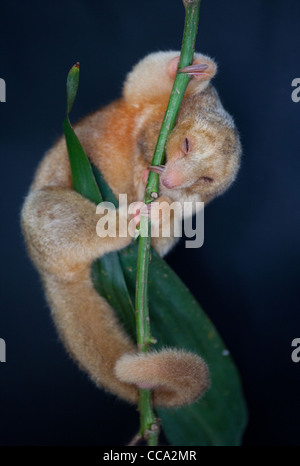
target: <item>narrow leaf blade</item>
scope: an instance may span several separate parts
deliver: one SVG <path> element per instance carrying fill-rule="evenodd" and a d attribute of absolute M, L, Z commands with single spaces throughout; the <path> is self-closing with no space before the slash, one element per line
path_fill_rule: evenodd
<path fill-rule="evenodd" d="M 70 113 L 70 112 L 72 108 L 77 94 L 79 83 L 79 63 L 76 63 L 71 69 L 68 74 L 66 88 L 67 86 L 67 114 Z"/>

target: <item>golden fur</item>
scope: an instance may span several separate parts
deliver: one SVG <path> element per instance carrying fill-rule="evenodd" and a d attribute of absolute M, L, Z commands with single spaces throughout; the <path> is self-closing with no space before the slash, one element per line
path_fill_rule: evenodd
<path fill-rule="evenodd" d="M 95 205 L 72 190 L 71 176 L 65 141 L 62 137 L 45 156 L 38 169 L 22 210 L 22 226 L 29 253 L 41 276 L 51 311 L 59 333 L 69 353 L 98 385 L 131 402 L 137 402 L 138 387 L 154 387 L 154 401 L 156 405 L 179 406 L 194 401 L 205 392 L 209 384 L 208 368 L 200 356 L 176 349 L 167 349 L 147 354 L 140 354 L 122 328 L 109 304 L 94 290 L 90 275 L 90 266 L 94 260 L 108 252 L 126 247 L 131 242 L 131 237 L 100 238 L 96 233 L 97 214 Z M 129 203 L 143 199 L 145 171 L 151 160 L 155 144 L 171 90 L 178 61 L 176 52 L 160 52 L 148 56 L 138 64 L 128 76 L 120 99 L 88 116 L 76 125 L 75 130 L 89 158 L 100 170 L 116 196 L 127 193 Z M 196 53 L 195 62 L 209 65 L 202 77 L 191 80 L 178 117 L 177 123 L 168 140 L 165 170 L 160 179 L 160 199 L 168 202 L 194 200 L 207 202 L 224 191 L 234 180 L 239 166 L 240 144 L 232 119 L 224 110 L 216 92 L 209 82 L 217 70 L 213 60 Z M 171 238 L 153 238 L 152 245 L 163 256 L 177 241 Z"/>

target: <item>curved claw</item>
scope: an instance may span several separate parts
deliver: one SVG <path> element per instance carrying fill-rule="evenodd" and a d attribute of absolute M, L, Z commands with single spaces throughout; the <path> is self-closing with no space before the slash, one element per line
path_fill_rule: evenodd
<path fill-rule="evenodd" d="M 148 170 L 158 174 L 162 174 L 165 168 L 165 166 L 161 165 L 157 166 L 150 166 L 149 165 Z"/>
<path fill-rule="evenodd" d="M 195 64 L 193 65 L 187 66 L 182 68 L 177 71 L 180 73 L 186 73 L 186 74 L 195 76 L 202 75 L 205 70 L 207 70 L 208 66 L 207 64 Z"/>

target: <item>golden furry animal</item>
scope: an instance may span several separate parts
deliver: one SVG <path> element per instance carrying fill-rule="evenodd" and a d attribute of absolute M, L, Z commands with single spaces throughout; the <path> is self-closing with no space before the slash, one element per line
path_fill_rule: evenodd
<path fill-rule="evenodd" d="M 209 385 L 209 371 L 201 356 L 177 349 L 165 349 L 159 352 L 140 354 L 121 326 L 108 302 L 94 290 L 90 275 L 90 266 L 95 259 L 109 252 L 126 247 L 133 238 L 129 237 L 100 238 L 96 233 L 97 214 L 95 205 L 72 190 L 71 175 L 65 141 L 63 136 L 45 156 L 38 169 L 22 210 L 22 226 L 29 253 L 41 276 L 48 302 L 59 333 L 69 353 L 90 376 L 96 384 L 131 402 L 138 402 L 138 387 L 152 387 L 155 405 L 178 406 L 193 402 L 203 394 Z M 137 64 L 127 77 L 121 98 L 85 118 L 74 127 L 88 157 L 100 170 L 116 196 L 127 193 L 129 203 L 143 200 L 145 175 L 149 166 L 178 65 L 178 52 L 160 52 L 149 55 Z M 234 180 L 238 170 L 241 149 L 238 135 L 232 119 L 223 108 L 216 91 L 209 83 L 216 71 L 216 65 L 210 58 L 196 53 L 194 63 L 207 65 L 206 70 L 190 81 L 174 128 L 167 142 L 165 167 L 160 178 L 160 200 L 182 202 L 189 200 L 207 202 L 225 191 Z M 162 257 L 174 246 L 176 238 L 153 237 L 152 244 Z"/>

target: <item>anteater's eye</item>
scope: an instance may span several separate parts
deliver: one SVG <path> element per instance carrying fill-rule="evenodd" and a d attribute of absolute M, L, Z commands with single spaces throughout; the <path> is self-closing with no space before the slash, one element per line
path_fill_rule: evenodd
<path fill-rule="evenodd" d="M 183 149 L 186 154 L 189 153 L 190 149 L 190 143 L 188 138 L 185 138 L 183 146 Z"/>

